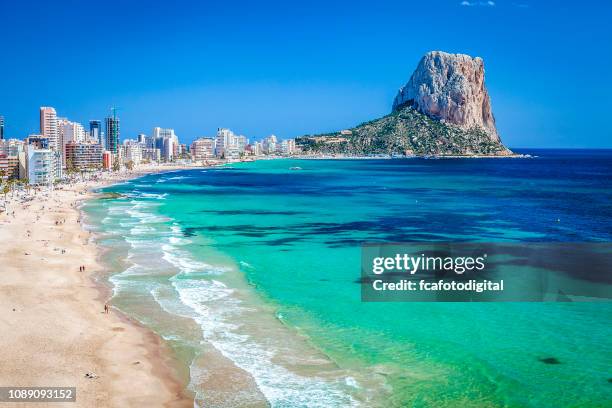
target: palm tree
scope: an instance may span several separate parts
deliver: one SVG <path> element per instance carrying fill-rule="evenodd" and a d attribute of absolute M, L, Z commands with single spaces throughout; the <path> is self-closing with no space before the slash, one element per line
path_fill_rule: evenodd
<path fill-rule="evenodd" d="M 6 212 L 7 202 L 7 195 L 10 191 L 10 187 L 7 181 L 3 185 L 2 190 L 1 190 L 4 195 L 4 209 Z"/>
<path fill-rule="evenodd" d="M 24 185 L 27 194 L 29 195 L 30 189 L 31 187 L 29 183 L 28 179 L 24 178 L 19 181 Z"/>
<path fill-rule="evenodd" d="M 17 180 L 13 178 L 12 178 L 8 180 L 9 188 L 11 190 L 11 194 L 13 198 L 16 189 L 15 187 Z"/>

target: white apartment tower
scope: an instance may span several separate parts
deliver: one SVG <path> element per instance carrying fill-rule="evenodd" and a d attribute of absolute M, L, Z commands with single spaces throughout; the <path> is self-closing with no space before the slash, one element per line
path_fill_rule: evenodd
<path fill-rule="evenodd" d="M 230 129 L 224 128 L 218 128 L 216 137 L 215 146 L 215 153 L 217 157 L 224 157 L 228 148 L 230 143 L 230 138 L 235 135 Z"/>
<path fill-rule="evenodd" d="M 168 128 L 168 129 L 157 127 L 156 126 L 153 130 L 152 140 L 153 138 L 154 147 L 160 150 L 162 160 L 169 162 L 174 159 L 175 146 L 179 145 L 178 144 L 178 138 L 175 134 L 173 129 Z"/>
<path fill-rule="evenodd" d="M 58 118 L 57 122 L 58 124 L 58 147 L 61 146 L 62 165 L 66 168 L 66 159 L 67 155 L 66 150 L 66 145 L 70 143 L 82 143 L 86 141 L 86 133 L 82 124 L 70 121 L 65 118 Z"/>
<path fill-rule="evenodd" d="M 262 144 L 263 153 L 268 154 L 275 154 L 277 149 L 277 137 L 273 134 L 263 139 Z"/>
<path fill-rule="evenodd" d="M 237 157 L 244 152 L 245 148 L 248 143 L 248 139 L 243 135 L 237 135 L 229 129 L 225 128 L 218 128 L 215 144 L 215 153 L 217 157 L 223 157 L 227 158 L 232 157 Z"/>

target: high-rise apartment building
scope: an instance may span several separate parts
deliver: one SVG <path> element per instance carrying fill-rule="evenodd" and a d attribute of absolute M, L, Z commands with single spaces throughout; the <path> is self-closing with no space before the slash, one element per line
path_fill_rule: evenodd
<path fill-rule="evenodd" d="M 113 108 L 113 115 L 106 118 L 106 143 L 105 148 L 109 151 L 114 154 L 118 153 L 119 142 L 120 132 L 120 121 L 116 114 L 116 110 Z"/>
<path fill-rule="evenodd" d="M 199 138 L 192 142 L 190 149 L 191 156 L 194 161 L 199 161 L 214 158 L 215 152 L 215 139 L 211 138 Z"/>
<path fill-rule="evenodd" d="M 105 142 L 102 137 L 103 134 L 102 129 L 102 125 L 100 120 L 90 120 L 89 123 L 89 136 L 92 141 L 94 141 L 102 146 L 104 150 L 104 146 Z"/>
<path fill-rule="evenodd" d="M 143 161 L 150 162 L 159 162 L 161 161 L 161 157 L 160 150 L 156 148 L 144 147 L 141 149 L 142 159 Z"/>
<path fill-rule="evenodd" d="M 93 143 L 70 141 L 65 145 L 67 167 L 71 170 L 92 170 L 101 168 L 102 166 L 103 153 L 101 145 L 97 143 Z"/>
<path fill-rule="evenodd" d="M 176 149 L 177 153 L 176 157 L 183 159 L 181 158 L 185 158 L 188 152 L 188 149 L 186 144 L 178 144 L 178 148 Z"/>
<path fill-rule="evenodd" d="M 38 149 L 28 145 L 27 154 L 27 176 L 29 184 L 34 185 L 48 185 L 52 184 L 56 177 L 55 164 L 55 152 L 50 149 Z"/>
<path fill-rule="evenodd" d="M 6 179 L 15 179 L 19 178 L 19 160 L 18 156 L 10 156 L 0 153 L 0 182 L 3 178 Z"/>
<path fill-rule="evenodd" d="M 0 140 L 4 140 L 5 136 L 4 135 L 4 129 L 5 127 L 4 118 L 1 114 L 0 117 Z"/>
<path fill-rule="evenodd" d="M 217 157 L 225 157 L 226 151 L 229 147 L 230 139 L 234 134 L 230 129 L 224 128 L 218 128 L 216 137 L 215 148 L 215 153 Z"/>
<path fill-rule="evenodd" d="M 229 157 L 237 157 L 244 153 L 246 147 L 248 143 L 248 139 L 243 135 L 232 135 L 229 140 L 229 145 L 228 149 L 229 153 Z"/>
<path fill-rule="evenodd" d="M 296 148 L 295 139 L 287 139 L 282 141 L 280 145 L 280 153 L 284 155 L 292 155 L 296 153 Z"/>
<path fill-rule="evenodd" d="M 162 160 L 169 162 L 175 158 L 177 152 L 178 142 L 178 137 L 174 134 L 174 129 L 166 128 L 155 127 L 153 130 L 152 140 L 153 138 L 154 147 L 160 150 Z"/>
<path fill-rule="evenodd" d="M 58 125 L 59 143 L 61 146 L 61 152 L 62 166 L 67 168 L 66 151 L 66 147 L 68 143 L 81 143 L 86 141 L 86 133 L 83 125 L 77 122 L 72 122 L 65 118 L 58 118 Z"/>
<path fill-rule="evenodd" d="M 122 147 L 122 157 L 124 158 L 124 162 L 127 163 L 131 162 L 134 165 L 138 165 L 142 162 L 143 158 L 142 152 L 145 145 L 137 141 L 131 140 L 125 140 Z"/>
<path fill-rule="evenodd" d="M 258 141 L 256 141 L 251 147 L 252 154 L 256 156 L 259 156 L 263 154 L 263 147 L 262 142 Z"/>
<path fill-rule="evenodd" d="M 246 136 L 241 135 L 237 135 L 229 129 L 223 128 L 218 128 L 215 145 L 215 152 L 216 156 L 229 158 L 232 157 L 237 157 L 243 154 L 248 143 Z"/>
<path fill-rule="evenodd" d="M 273 134 L 263 139 L 262 143 L 262 147 L 264 155 L 265 154 L 275 154 L 277 149 L 277 145 L 278 141 L 276 136 Z"/>
<path fill-rule="evenodd" d="M 87 138 L 86 137 L 86 133 L 83 125 L 77 122 L 73 122 L 63 118 L 58 120 L 58 128 L 59 140 L 63 146 L 69 142 L 85 142 Z"/>
<path fill-rule="evenodd" d="M 40 133 L 49 140 L 49 148 L 53 150 L 58 150 L 60 145 L 59 142 L 59 136 L 57 115 L 55 109 L 52 107 L 40 107 Z"/>

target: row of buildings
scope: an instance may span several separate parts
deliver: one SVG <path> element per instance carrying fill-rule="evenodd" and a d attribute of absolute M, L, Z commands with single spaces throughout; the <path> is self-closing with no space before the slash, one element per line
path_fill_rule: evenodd
<path fill-rule="evenodd" d="M 294 139 L 279 140 L 274 134 L 251 144 L 246 136 L 237 134 L 226 128 L 219 128 L 215 137 L 204 137 L 197 139 L 189 146 L 182 144 L 172 128 L 154 127 L 150 136 L 140 133 L 136 139 L 126 139 L 120 143 L 120 122 L 115 108 L 111 109 L 111 113 L 104 121 L 96 120 L 89 121 L 88 129 L 80 123 L 58 115 L 54 107 L 41 107 L 39 111 L 40 125 L 39 133 L 31 134 L 22 140 L 5 138 L 4 118 L 0 115 L 0 179 L 12 178 L 27 179 L 31 185 L 48 185 L 77 171 L 116 170 L 123 166 L 127 167 L 136 166 L 142 163 L 153 163 L 183 161 L 234 160 L 250 156 L 286 156 L 298 153 Z"/>
<path fill-rule="evenodd" d="M 113 155 L 119 155 L 119 119 L 114 108 L 105 121 L 106 132 L 102 132 L 102 123 L 99 119 L 90 121 L 88 130 L 80 123 L 72 121 L 67 118 L 58 116 L 56 110 L 52 107 L 40 107 L 39 112 L 39 133 L 31 134 L 22 140 L 18 139 L 9 139 L 5 138 L 4 118 L 0 116 L 0 179 L 17 178 L 27 180 L 30 185 L 47 185 L 62 179 L 65 175 L 74 171 L 95 170 L 103 168 L 105 163 L 110 166 Z"/>
<path fill-rule="evenodd" d="M 271 135 L 265 138 L 261 141 L 257 141 L 251 144 L 248 139 L 243 135 L 237 135 L 229 129 L 225 128 L 218 128 L 216 138 L 208 137 L 199 138 L 193 141 L 189 149 L 191 158 L 195 161 L 203 161 L 215 159 L 236 159 L 247 156 L 254 156 L 275 155 L 286 156 L 293 155 L 298 153 L 294 139 L 288 139 L 279 141 L 275 135 Z"/>
<path fill-rule="evenodd" d="M 136 165 L 146 162 L 173 162 L 179 160 L 189 160 L 188 148 L 185 144 L 181 144 L 173 129 L 169 128 L 154 127 L 151 136 L 143 134 L 139 134 L 137 139 L 125 139 L 120 149 L 120 155 L 125 162 L 131 162 Z"/>

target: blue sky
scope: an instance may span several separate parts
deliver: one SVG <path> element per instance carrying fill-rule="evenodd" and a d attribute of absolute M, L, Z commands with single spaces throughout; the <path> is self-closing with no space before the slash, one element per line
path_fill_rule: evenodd
<path fill-rule="evenodd" d="M 89 119 L 103 119 L 112 104 L 120 107 L 122 139 L 142 132 L 150 134 L 153 126 L 173 127 L 183 142 L 213 134 L 217 127 L 228 127 L 255 140 L 274 132 L 282 138 L 341 129 L 387 114 L 398 88 L 406 82 L 425 51 L 438 50 L 481 56 L 485 62 L 487 84 L 502 140 L 511 147 L 612 147 L 611 107 L 612 79 L 612 2 L 515 0 L 505 1 L 317 1 L 299 2 L 115 1 L 65 1 L 41 2 L 0 0 L 0 115 L 4 115 L 8 137 L 23 137 L 38 130 L 38 106 L 55 106 L 60 115 L 86 124 Z"/>

